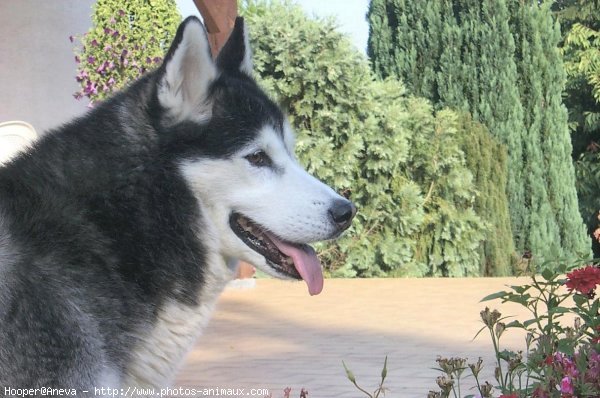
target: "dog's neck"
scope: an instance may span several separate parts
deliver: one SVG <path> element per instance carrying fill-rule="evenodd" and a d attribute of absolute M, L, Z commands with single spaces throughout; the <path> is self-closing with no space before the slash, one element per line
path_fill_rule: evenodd
<path fill-rule="evenodd" d="M 121 385 L 130 386 L 163 388 L 170 386 L 176 373 L 206 326 L 211 316 L 218 298 L 227 284 L 235 274 L 237 263 L 232 261 L 227 261 L 217 253 L 208 253 L 207 258 L 208 268 L 205 275 L 206 281 L 198 295 L 197 306 L 191 306 L 172 300 L 164 304 L 158 312 L 156 321 L 149 330 L 143 330 L 137 337 L 139 342 L 134 349 L 126 370 L 126 378 Z"/>

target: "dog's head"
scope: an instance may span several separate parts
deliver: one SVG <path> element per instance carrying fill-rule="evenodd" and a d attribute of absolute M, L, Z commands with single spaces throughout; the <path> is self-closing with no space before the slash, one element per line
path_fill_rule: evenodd
<path fill-rule="evenodd" d="M 237 258 L 255 265 L 266 273 L 283 278 L 305 279 L 311 294 L 317 294 L 322 290 L 323 276 L 319 260 L 309 243 L 337 237 L 349 226 L 356 210 L 353 204 L 301 168 L 294 157 L 294 138 L 289 124 L 281 111 L 260 89 L 251 76 L 252 68 L 248 39 L 242 18 L 238 18 L 230 37 L 215 61 L 211 57 L 205 28 L 197 18 L 187 18 L 180 27 L 173 44 L 158 72 L 156 97 L 165 116 L 161 122 L 168 136 L 166 144 L 170 155 L 175 156 L 183 175 L 201 204 L 205 216 L 217 232 L 221 254 L 228 259 Z"/>

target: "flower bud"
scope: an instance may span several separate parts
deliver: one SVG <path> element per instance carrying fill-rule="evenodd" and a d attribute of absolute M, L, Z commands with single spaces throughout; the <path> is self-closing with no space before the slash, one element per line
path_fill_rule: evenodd
<path fill-rule="evenodd" d="M 468 365 L 472 372 L 474 376 L 474 377 L 478 377 L 479 374 L 482 368 L 483 359 L 480 356 L 477 362 L 477 363 Z"/>
<path fill-rule="evenodd" d="M 351 371 L 349 370 L 344 362 L 345 361 L 342 361 L 344 368 L 346 372 L 347 377 L 352 383 L 356 384 L 356 380 L 355 377 Z"/>
<path fill-rule="evenodd" d="M 496 323 L 501 316 L 501 313 L 496 310 L 491 311 L 487 306 L 482 312 L 481 310 L 480 315 L 484 323 L 488 328 L 492 328 Z"/>
<path fill-rule="evenodd" d="M 497 336 L 498 340 L 503 333 L 506 328 L 506 327 L 505 323 L 501 322 L 497 322 L 499 323 L 496 323 L 495 330 L 496 338 Z"/>
<path fill-rule="evenodd" d="M 493 387 L 490 383 L 486 381 L 483 385 L 481 385 L 480 389 L 482 396 L 482 398 L 491 398 L 492 396 L 491 394 Z"/>

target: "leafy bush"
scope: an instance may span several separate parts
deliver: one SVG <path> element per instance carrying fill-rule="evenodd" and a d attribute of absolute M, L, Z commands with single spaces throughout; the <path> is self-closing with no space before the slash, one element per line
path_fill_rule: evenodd
<path fill-rule="evenodd" d="M 174 36 L 181 19 L 174 0 L 132 0 L 124 2 L 115 0 L 98 0 L 93 7 L 92 26 L 89 31 L 80 38 L 80 46 L 75 49 L 75 59 L 78 65 L 76 78 L 82 89 L 74 94 L 77 99 L 88 97 L 91 103 L 105 98 L 160 64 Z"/>
<path fill-rule="evenodd" d="M 406 96 L 403 85 L 395 80 L 375 81 L 366 61 L 337 30 L 332 20 L 311 20 L 297 7 L 289 3 L 246 1 L 241 8 L 249 26 L 254 54 L 255 69 L 261 83 L 289 112 L 291 121 L 297 132 L 298 156 L 311 172 L 333 186 L 350 193 L 360 210 L 351 230 L 344 238 L 323 247 L 321 258 L 326 268 L 335 276 L 455 276 L 478 275 L 480 267 L 480 244 L 486 229 L 484 221 L 474 212 L 475 192 L 472 173 L 466 167 L 462 146 L 459 114 L 448 110 L 435 112 L 426 100 Z"/>

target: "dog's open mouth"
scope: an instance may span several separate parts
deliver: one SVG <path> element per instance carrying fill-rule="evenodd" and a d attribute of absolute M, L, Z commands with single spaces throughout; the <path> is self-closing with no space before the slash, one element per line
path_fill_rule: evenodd
<path fill-rule="evenodd" d="M 323 276 L 321 266 L 318 258 L 313 248 L 307 244 L 303 244 L 287 242 L 271 233 L 267 231 L 262 227 L 248 218 L 238 213 L 234 212 L 230 216 L 229 222 L 231 228 L 234 232 L 245 244 L 258 253 L 264 256 L 270 266 L 280 273 L 295 279 L 303 279 L 307 284 L 311 295 L 319 294 L 323 287 Z"/>

